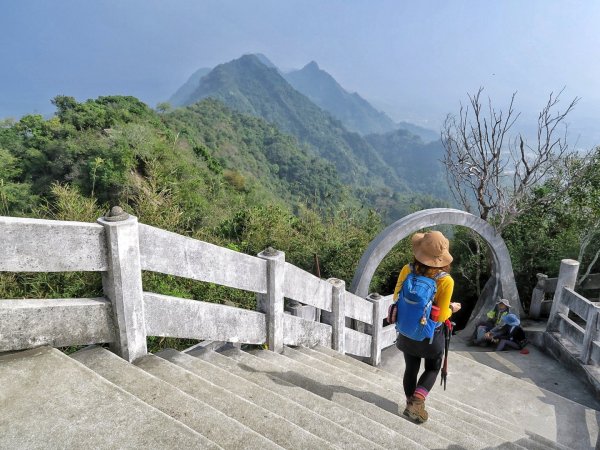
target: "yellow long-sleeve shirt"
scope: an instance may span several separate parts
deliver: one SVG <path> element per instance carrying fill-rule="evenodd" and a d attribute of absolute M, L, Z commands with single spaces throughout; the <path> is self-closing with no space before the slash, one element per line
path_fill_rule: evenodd
<path fill-rule="evenodd" d="M 443 322 L 449 318 L 452 315 L 452 311 L 450 307 L 450 303 L 454 286 L 454 281 L 450 275 L 443 276 L 436 281 L 437 287 L 436 293 L 434 297 L 434 304 L 440 308 L 440 312 L 438 322 Z M 397 281 L 393 296 L 394 301 L 396 301 L 400 290 L 405 279 L 411 271 L 409 263 L 402 268 Z"/>

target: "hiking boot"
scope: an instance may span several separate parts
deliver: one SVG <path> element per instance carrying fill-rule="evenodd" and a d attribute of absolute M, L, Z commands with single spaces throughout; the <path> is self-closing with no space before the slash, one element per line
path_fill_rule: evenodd
<path fill-rule="evenodd" d="M 402 409 L 400 401 L 398 404 L 398 411 L 399 415 L 403 415 L 407 417 L 408 417 L 408 403 L 410 402 L 410 398 L 406 398 L 406 406 L 402 412 Z"/>
<path fill-rule="evenodd" d="M 407 403 L 406 409 L 404 410 L 403 415 L 409 418 L 417 423 L 423 423 L 428 420 L 428 414 L 425 408 L 425 400 L 419 397 L 412 396 Z"/>

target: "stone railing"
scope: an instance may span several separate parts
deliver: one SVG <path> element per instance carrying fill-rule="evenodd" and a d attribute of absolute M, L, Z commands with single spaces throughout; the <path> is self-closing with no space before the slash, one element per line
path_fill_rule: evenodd
<path fill-rule="evenodd" d="M 387 301 L 375 293 L 363 299 L 345 290 L 345 282 L 335 279 L 323 280 L 286 262 L 284 252 L 268 249 L 255 257 L 142 224 L 119 208 L 113 208 L 108 216 L 99 219 L 97 224 L 22 218 L 0 217 L 0 272 L 101 272 L 104 297 L 83 299 L 0 299 L 0 352 L 29 348 L 41 345 L 67 346 L 109 343 L 114 351 L 130 362 L 147 353 L 146 336 L 157 336 L 267 345 L 273 351 L 281 351 L 284 345 L 324 345 L 341 352 L 368 358 L 374 366 L 380 363 L 381 349 L 393 344 L 392 333 L 382 327 Z M 229 306 L 156 294 L 143 291 L 142 271 L 156 272 L 253 292 L 257 294 L 257 312 Z M 323 323 L 284 313 L 284 299 L 317 308 L 325 313 L 329 323 Z M 347 317 L 371 326 L 369 335 L 346 327 Z"/>
<path fill-rule="evenodd" d="M 555 294 L 558 278 L 549 278 L 546 274 L 538 273 L 537 278 L 538 280 L 532 293 L 528 318 L 537 319 L 541 317 L 548 317 L 554 297 L 549 296 Z M 600 274 L 590 274 L 576 286 L 580 290 L 596 290 L 600 289 Z"/>
<path fill-rule="evenodd" d="M 579 265 L 577 261 L 566 259 L 561 261 L 559 275 L 556 281 L 555 291 L 546 331 L 551 333 L 558 332 L 563 339 L 567 340 L 570 344 L 572 356 L 579 359 L 582 364 L 600 366 L 600 322 L 599 318 L 600 310 L 600 302 L 592 302 L 574 291 Z"/>

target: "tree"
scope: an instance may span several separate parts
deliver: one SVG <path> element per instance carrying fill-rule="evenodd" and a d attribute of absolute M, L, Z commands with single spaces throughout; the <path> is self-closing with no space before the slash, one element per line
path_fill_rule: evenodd
<path fill-rule="evenodd" d="M 590 155 L 571 154 L 563 160 L 564 164 L 555 167 L 543 183 L 533 189 L 531 193 L 522 199 L 520 207 L 523 211 L 515 221 L 504 229 L 503 236 L 509 248 L 516 280 L 523 300 L 527 302 L 536 283 L 536 273 L 544 273 L 551 277 L 557 276 L 561 259 L 568 258 L 575 259 L 580 262 L 580 274 L 575 287 L 583 283 L 588 275 L 599 271 L 600 247 L 598 239 L 600 235 L 600 147 L 597 147 Z"/>
<path fill-rule="evenodd" d="M 163 114 L 172 111 L 173 107 L 172 106 L 169 102 L 161 102 L 156 105 L 156 110 L 159 114 Z"/>
<path fill-rule="evenodd" d="M 504 111 L 493 106 L 490 98 L 485 109 L 481 97 L 484 88 L 480 88 L 475 95 L 468 95 L 469 103 L 467 107 L 461 106 L 458 116 L 449 113 L 444 123 L 442 131 L 442 141 L 445 151 L 443 162 L 446 167 L 449 185 L 456 200 L 470 213 L 475 207 L 480 217 L 490 222 L 499 232 L 516 219 L 521 212 L 519 208 L 520 200 L 545 178 L 551 168 L 559 162 L 568 151 L 566 118 L 580 99 L 575 97 L 562 112 L 556 110 L 563 90 L 556 95 L 551 93 L 546 104 L 538 115 L 536 139 L 532 142 L 519 133 L 511 137 L 510 133 L 520 114 L 514 111 L 516 92 L 512 94 L 508 108 Z"/>
<path fill-rule="evenodd" d="M 479 216 L 490 223 L 500 232 L 517 219 L 527 202 L 521 201 L 530 194 L 564 158 L 568 150 L 566 119 L 579 100 L 576 96 L 562 113 L 556 110 L 563 90 L 556 95 L 550 94 L 547 102 L 538 115 L 536 139 L 531 142 L 519 132 L 511 136 L 512 129 L 520 115 L 514 108 L 516 92 L 512 94 L 507 110 L 495 109 L 489 97 L 485 108 L 482 99 L 483 87 L 475 95 L 468 94 L 469 103 L 466 107 L 461 104 L 458 116 L 449 113 L 443 125 L 441 136 L 445 152 L 443 159 L 450 189 L 455 199 L 467 211 L 472 212 L 475 208 Z M 470 232 L 463 243 L 468 252 L 464 254 L 465 263 L 459 270 L 469 282 L 480 297 L 486 259 L 482 253 L 483 242 L 479 236 Z"/>

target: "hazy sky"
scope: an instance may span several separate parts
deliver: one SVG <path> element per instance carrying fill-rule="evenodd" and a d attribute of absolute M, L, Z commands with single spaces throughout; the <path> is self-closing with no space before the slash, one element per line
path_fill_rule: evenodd
<path fill-rule="evenodd" d="M 259 0 L 93 0 L 2 0 L 0 12 L 0 117 L 16 117 L 29 112 L 52 113 L 51 98 L 58 94 L 73 95 L 79 100 L 110 94 L 133 94 L 152 106 L 168 98 L 199 67 L 211 67 L 249 53 L 262 52 L 282 69 L 300 68 L 313 59 L 350 91 L 356 91 L 397 120 L 406 120 L 436 128 L 448 112 L 455 112 L 468 93 L 483 86 L 498 106 L 505 105 L 511 93 L 518 90 L 517 107 L 529 119 L 545 102 L 549 93 L 566 87 L 563 104 L 576 95 L 582 99 L 570 121 L 574 133 L 585 133 L 581 140 L 600 143 L 600 1 L 581 1 L 473 1 Z"/>

